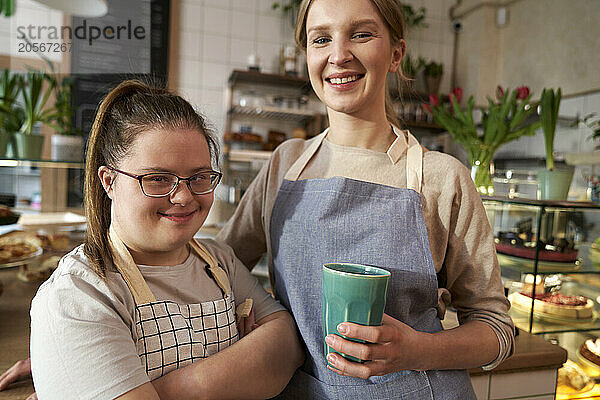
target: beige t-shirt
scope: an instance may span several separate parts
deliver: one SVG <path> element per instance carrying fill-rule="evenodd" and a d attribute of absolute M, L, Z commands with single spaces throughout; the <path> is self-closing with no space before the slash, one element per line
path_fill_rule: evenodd
<path fill-rule="evenodd" d="M 31 311 L 31 338 L 30 347 L 34 384 L 40 399 L 112 399 L 150 380 L 136 350 L 135 304 L 131 293 L 121 275 L 115 271 L 108 271 L 104 282 L 91 268 L 81 245 L 62 258 L 56 271 L 40 288 L 32 302 Z M 172 266 L 137 266 L 157 301 L 168 300 L 183 304 L 199 303 L 223 298 L 222 293 L 215 281 L 206 274 L 205 263 L 192 252 L 183 264 Z M 231 248 L 213 240 L 204 239 L 199 240 L 227 273 L 237 305 L 252 297 L 256 321 L 285 308 L 270 296 L 235 256 Z"/>
<path fill-rule="evenodd" d="M 440 318 L 444 315 L 446 306 L 450 305 L 456 309 L 460 324 L 472 320 L 479 320 L 490 325 L 498 337 L 500 351 L 498 357 L 484 368 L 491 369 L 512 354 L 514 345 L 514 325 L 508 314 L 510 304 L 505 296 L 494 247 L 493 236 L 484 207 L 467 170 L 458 160 L 444 153 L 429 151 L 424 153 L 423 164 L 422 196 L 423 212 L 438 281 L 438 307 Z M 218 236 L 232 247 L 239 258 L 248 266 L 254 266 L 264 252 L 270 253 L 269 227 L 272 209 L 280 186 L 287 171 L 314 139 L 308 140 L 293 139 L 285 142 L 276 149 L 268 164 L 262 169 L 243 197 L 234 215 Z M 401 134 L 386 153 L 360 148 L 336 145 L 325 139 L 298 179 L 325 178 L 339 176 L 401 188 L 406 188 L 406 138 Z M 272 270 L 272 259 L 268 265 Z"/>

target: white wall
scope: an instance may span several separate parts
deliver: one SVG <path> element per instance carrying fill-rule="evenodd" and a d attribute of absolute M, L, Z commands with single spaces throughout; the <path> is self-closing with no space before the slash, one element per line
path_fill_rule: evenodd
<path fill-rule="evenodd" d="M 14 15 L 9 18 L 0 15 L 0 55 L 39 60 L 39 57 L 35 53 L 29 52 L 18 52 L 17 40 L 16 39 L 18 26 L 23 26 L 27 27 L 31 25 L 35 27 L 61 27 L 63 22 L 63 12 L 53 10 L 45 6 L 30 0 L 20 0 L 15 2 L 16 4 Z M 49 59 L 56 62 L 60 62 L 63 55 L 59 52 L 47 52 L 46 55 Z"/>
<path fill-rule="evenodd" d="M 534 97 L 538 99 L 544 87 L 562 87 L 564 94 L 581 94 L 600 89 L 600 76 L 597 72 L 600 61 L 600 47 L 598 39 L 600 32 L 600 0 L 519 0 L 515 1 L 503 0 L 491 1 L 463 0 L 456 14 L 462 16 L 463 27 L 458 44 L 458 57 L 459 85 L 463 87 L 466 96 L 475 95 L 476 104 L 486 105 L 486 96 L 493 96 L 497 85 L 512 87 L 527 85 L 532 89 Z M 507 23 L 501 27 L 496 24 L 496 5 L 505 4 L 508 11 Z"/>
<path fill-rule="evenodd" d="M 420 56 L 424 58 L 428 61 L 432 60 L 438 62 L 442 62 L 444 67 L 444 71 L 439 91 L 442 93 L 447 93 L 451 90 L 450 85 L 452 69 L 452 59 L 454 35 L 449 16 L 449 9 L 454 4 L 454 0 L 404 0 L 403 3 L 410 5 L 417 11 L 421 7 L 426 7 L 426 16 L 425 21 L 429 26 L 426 28 L 413 28 L 407 32 L 407 51 L 413 56 Z"/>
<path fill-rule="evenodd" d="M 225 118 L 224 95 L 228 77 L 233 69 L 246 69 L 248 55 L 254 53 L 261 58 L 261 71 L 269 73 L 278 73 L 279 54 L 282 45 L 294 43 L 290 19 L 283 20 L 281 10 L 271 10 L 272 0 L 185 0 L 180 2 L 180 41 L 178 45 L 178 81 L 176 85 L 179 91 L 202 111 L 215 126 L 218 132 L 222 132 Z"/>

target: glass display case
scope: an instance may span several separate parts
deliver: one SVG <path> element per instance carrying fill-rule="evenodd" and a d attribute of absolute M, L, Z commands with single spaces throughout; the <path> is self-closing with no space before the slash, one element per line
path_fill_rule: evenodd
<path fill-rule="evenodd" d="M 507 296 L 511 303 L 510 314 L 516 326 L 522 330 L 538 335 L 565 348 L 569 354 L 569 359 L 580 367 L 593 383 L 595 378 L 600 376 L 600 284 L 600 204 L 590 202 L 548 201 L 494 197 L 482 197 L 483 202 L 494 236 L 496 251 Z M 588 384 L 588 389 L 600 392 L 600 385 Z"/>
<path fill-rule="evenodd" d="M 80 162 L 0 158 L 0 204 L 14 208 L 21 213 L 30 213 L 66 211 L 81 212 L 83 207 L 83 197 L 84 163 Z"/>

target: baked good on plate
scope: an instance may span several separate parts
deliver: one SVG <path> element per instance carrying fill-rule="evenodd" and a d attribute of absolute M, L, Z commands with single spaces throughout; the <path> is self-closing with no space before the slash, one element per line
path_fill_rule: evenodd
<path fill-rule="evenodd" d="M 600 368 L 600 337 L 595 339 L 589 339 L 584 342 L 580 347 L 580 353 L 583 358 L 592 363 L 596 365 Z"/>
<path fill-rule="evenodd" d="M 591 382 L 589 378 L 581 368 L 579 365 L 568 359 L 563 365 L 563 367 L 558 370 L 557 384 L 567 386 L 576 390 L 580 390 L 584 388 Z"/>
<path fill-rule="evenodd" d="M 34 235 L 21 231 L 14 231 L 0 236 L 0 264 L 4 264 L 29 258 L 39 251 L 41 246 L 41 240 Z"/>
<path fill-rule="evenodd" d="M 559 293 L 542 293 L 536 294 L 534 302 L 534 312 L 551 316 L 556 318 L 577 320 L 584 319 L 591 319 L 593 315 L 594 301 L 584 296 L 572 296 Z M 531 293 L 516 292 L 509 295 L 509 299 L 512 305 L 518 308 L 528 311 L 531 309 L 532 302 Z"/>

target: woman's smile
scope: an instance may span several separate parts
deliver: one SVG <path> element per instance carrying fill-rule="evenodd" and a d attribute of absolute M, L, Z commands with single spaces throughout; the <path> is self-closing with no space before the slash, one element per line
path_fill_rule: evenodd
<path fill-rule="evenodd" d="M 188 222 L 192 220 L 197 214 L 197 209 L 189 212 L 170 212 L 166 213 L 158 212 L 158 215 L 161 217 L 178 224 L 183 224 Z"/>
<path fill-rule="evenodd" d="M 336 74 L 332 74 L 324 79 L 330 86 L 336 90 L 349 90 L 357 86 L 359 82 L 364 76 L 364 74 L 350 73 L 340 73 Z"/>

